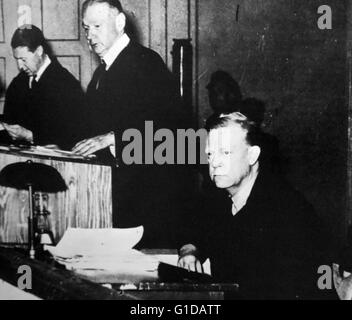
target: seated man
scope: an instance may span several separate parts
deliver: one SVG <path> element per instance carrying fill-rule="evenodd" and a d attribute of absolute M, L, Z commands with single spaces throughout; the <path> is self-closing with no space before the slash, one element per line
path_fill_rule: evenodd
<path fill-rule="evenodd" d="M 1 143 L 11 143 L 15 141 L 40 145 L 56 145 L 64 149 L 70 149 L 78 139 L 78 131 L 80 111 L 83 99 L 83 93 L 79 82 L 65 69 L 59 63 L 56 59 L 49 54 L 49 48 L 42 32 L 36 27 L 32 25 L 24 25 L 15 31 L 11 43 L 13 55 L 16 60 L 20 72 L 12 81 L 6 93 L 6 98 L 1 126 L 2 132 Z"/>
<path fill-rule="evenodd" d="M 331 265 L 326 253 L 329 242 L 318 218 L 307 201 L 284 180 L 270 171 L 262 170 L 260 158 L 261 151 L 260 142 L 261 133 L 257 126 L 240 113 L 233 113 L 215 118 L 208 125 L 208 134 L 206 152 L 208 156 L 210 177 L 217 187 L 212 195 L 201 201 L 201 207 L 196 210 L 202 216 L 197 217 L 193 216 L 193 227 L 187 240 L 188 244 L 181 249 L 179 265 L 192 270 L 201 270 L 201 260 L 210 257 L 212 274 L 218 282 L 234 282 L 239 284 L 241 297 L 248 299 L 307 299 L 324 297 L 330 293 L 335 294 L 332 289 L 328 292 L 319 290 L 317 284 L 319 278 L 318 269 L 321 265 Z"/>

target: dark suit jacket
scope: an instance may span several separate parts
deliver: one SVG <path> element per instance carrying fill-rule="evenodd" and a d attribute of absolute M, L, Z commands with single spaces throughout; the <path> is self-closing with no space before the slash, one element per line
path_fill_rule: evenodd
<path fill-rule="evenodd" d="M 121 158 L 122 144 L 121 144 L 123 132 L 128 129 L 135 128 L 144 132 L 145 121 L 150 120 L 154 122 L 155 129 L 162 127 L 169 127 L 177 121 L 172 117 L 178 114 L 176 109 L 179 107 L 179 98 L 173 77 L 158 54 L 151 50 L 131 41 L 127 47 L 121 52 L 108 71 L 104 73 L 99 82 L 99 87 L 96 91 L 96 84 L 98 75 L 101 71 L 99 67 L 96 71 L 90 84 L 89 84 L 86 97 L 90 106 L 92 119 L 91 124 L 91 135 L 103 134 L 111 131 L 115 132 L 118 145 L 118 153 L 117 158 Z"/>
<path fill-rule="evenodd" d="M 69 149 L 79 140 L 80 136 L 79 128 L 82 116 L 82 107 L 84 96 L 79 82 L 64 68 L 53 58 L 51 63 L 42 75 L 36 87 L 32 89 L 29 88 L 29 77 L 23 72 L 13 79 L 6 93 L 3 121 L 13 124 L 18 124 L 33 132 L 34 143 L 38 145 L 52 144 L 56 144 L 65 149 Z"/>
<path fill-rule="evenodd" d="M 317 272 L 320 265 L 331 265 L 329 250 L 329 237 L 319 218 L 315 214 L 311 205 L 296 191 L 281 178 L 270 173 L 260 172 L 246 204 L 234 217 L 231 211 L 232 201 L 224 191 L 219 189 L 202 202 L 202 206 L 199 212 L 201 216 L 197 222 L 198 238 L 195 242 L 205 257 L 210 257 L 213 275 L 221 282 L 234 282 L 239 283 L 242 297 L 248 299 L 309 299 L 331 297 L 336 297 L 333 291 L 325 292 L 318 289 L 317 282 L 320 276 Z"/>
<path fill-rule="evenodd" d="M 143 246 L 161 247 L 172 246 L 173 229 L 177 218 L 177 210 L 176 206 L 179 201 L 179 195 L 186 192 L 182 186 L 187 177 L 181 174 L 182 169 L 171 166 L 143 165 L 125 165 L 122 159 L 122 151 L 129 142 L 122 142 L 122 136 L 126 129 L 137 129 L 141 132 L 143 139 L 141 148 L 144 162 L 144 135 L 145 121 L 153 121 L 154 132 L 160 128 L 174 129 L 180 127 L 180 108 L 179 97 L 175 81 L 159 55 L 153 51 L 132 41 L 120 54 L 107 72 L 101 71 L 102 67 L 98 67 L 88 87 L 86 96 L 90 111 L 91 127 L 86 129 L 90 137 L 115 131 L 118 167 L 115 171 L 113 182 L 114 212 L 114 225 L 118 227 L 130 227 L 143 224 L 146 228 L 143 240 Z M 98 90 L 96 86 L 99 77 L 99 83 Z"/>

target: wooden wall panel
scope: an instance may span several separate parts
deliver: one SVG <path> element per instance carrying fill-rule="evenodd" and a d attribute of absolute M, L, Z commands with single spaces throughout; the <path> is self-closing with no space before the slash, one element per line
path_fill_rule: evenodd
<path fill-rule="evenodd" d="M 79 16 L 80 9 L 78 0 L 67 0 L 45 1 L 42 0 L 43 31 L 45 33 L 47 40 L 79 40 L 80 33 Z"/>
<path fill-rule="evenodd" d="M 166 0 L 152 0 L 150 3 L 150 47 L 154 50 L 160 54 L 164 61 L 166 61 L 168 53 L 167 52 L 167 23 L 166 4 Z"/>
<path fill-rule="evenodd" d="M 4 19 L 3 4 L 3 0 L 0 0 L 0 43 L 6 42 L 5 41 L 5 36 L 4 23 Z"/>
<path fill-rule="evenodd" d="M 190 33 L 189 24 L 189 0 L 168 0 L 167 3 L 167 32 L 168 36 L 167 63 L 171 70 L 172 64 L 172 49 L 174 41 L 173 40 L 174 38 L 178 39 L 182 39 L 189 38 Z"/>
<path fill-rule="evenodd" d="M 81 61 L 80 56 L 57 56 L 58 61 L 61 63 L 63 67 L 64 67 L 73 74 L 76 78 L 76 79 L 81 80 Z"/>

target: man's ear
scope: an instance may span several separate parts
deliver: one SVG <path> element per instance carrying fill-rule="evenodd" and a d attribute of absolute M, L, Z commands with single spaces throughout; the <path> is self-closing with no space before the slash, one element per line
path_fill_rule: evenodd
<path fill-rule="evenodd" d="M 38 47 L 35 51 L 38 55 L 42 57 L 44 53 L 44 50 L 42 45 L 38 46 Z"/>
<path fill-rule="evenodd" d="M 120 12 L 116 17 L 115 22 L 115 26 L 117 31 L 120 33 L 124 31 L 126 26 L 126 17 L 124 13 Z"/>
<path fill-rule="evenodd" d="M 258 160 L 261 152 L 261 148 L 258 146 L 250 146 L 248 151 L 249 163 L 250 165 L 254 165 Z"/>

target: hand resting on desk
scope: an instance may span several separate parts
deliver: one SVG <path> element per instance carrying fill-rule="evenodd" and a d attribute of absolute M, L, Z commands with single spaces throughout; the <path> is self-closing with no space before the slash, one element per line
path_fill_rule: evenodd
<path fill-rule="evenodd" d="M 98 136 L 88 139 L 86 139 L 76 144 L 72 150 L 75 153 L 83 156 L 87 156 L 92 154 L 98 151 L 106 148 L 115 146 L 115 137 L 113 132 L 109 132 L 109 133 Z"/>
<path fill-rule="evenodd" d="M 197 249 L 194 245 L 190 244 L 188 244 L 183 246 L 180 250 L 178 264 L 179 267 L 186 269 L 189 271 L 199 272 L 200 273 L 204 273 L 203 267 L 201 262 L 199 258 L 199 254 Z"/>
<path fill-rule="evenodd" d="M 338 295 L 341 300 L 352 300 L 352 274 L 347 272 L 343 272 L 343 274 L 340 274 L 339 265 L 335 264 L 333 264 L 333 274 L 334 284 L 336 291 Z"/>

